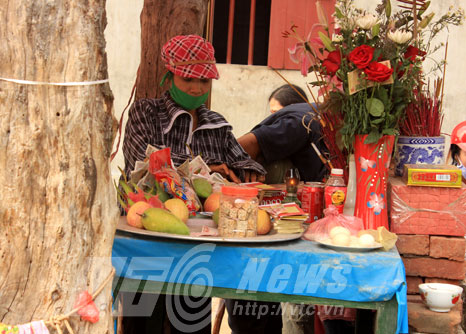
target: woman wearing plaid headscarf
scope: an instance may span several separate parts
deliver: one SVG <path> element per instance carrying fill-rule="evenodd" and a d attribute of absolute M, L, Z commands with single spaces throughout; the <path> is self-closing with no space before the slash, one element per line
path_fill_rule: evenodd
<path fill-rule="evenodd" d="M 134 169 L 136 161 L 144 161 L 146 148 L 149 144 L 157 148 L 170 147 L 172 160 L 177 167 L 194 156 L 200 155 L 213 172 L 217 172 L 234 182 L 263 181 L 266 172 L 260 164 L 251 159 L 238 143 L 232 132 L 232 126 L 219 114 L 208 109 L 204 104 L 208 97 L 212 79 L 218 79 L 219 75 L 215 65 L 214 50 L 211 44 L 198 35 L 183 35 L 172 38 L 163 46 L 161 55 L 168 71 L 161 84 L 168 80 L 170 87 L 159 99 L 141 99 L 134 102 L 130 110 L 126 126 L 123 147 L 126 176 Z M 171 333 L 210 333 L 210 298 L 192 301 L 191 298 L 185 302 L 183 296 L 175 301 L 178 296 L 160 295 L 154 314 L 166 304 L 167 312 L 171 325 Z M 153 322 L 141 317 L 132 319 L 124 318 L 123 326 L 126 333 L 139 333 L 149 331 L 155 333 L 160 332 Z M 199 306 L 193 308 L 193 303 Z"/>
<path fill-rule="evenodd" d="M 163 60 L 168 71 L 161 83 L 168 81 L 171 87 L 159 99 L 142 99 L 135 102 L 130 110 L 124 138 L 123 150 L 125 161 L 125 171 L 128 176 L 133 169 L 136 161 L 144 159 L 147 145 L 151 145 L 155 147 L 170 147 L 173 161 L 176 166 L 199 154 L 209 166 L 213 172 L 218 172 L 235 183 L 263 180 L 266 172 L 260 164 L 251 159 L 238 143 L 232 132 L 232 126 L 219 114 L 206 108 L 204 104 L 208 97 L 212 79 L 218 79 L 219 75 L 215 65 L 214 50 L 211 44 L 201 37 L 196 35 L 181 35 L 171 39 L 163 46 L 161 54 Z"/>

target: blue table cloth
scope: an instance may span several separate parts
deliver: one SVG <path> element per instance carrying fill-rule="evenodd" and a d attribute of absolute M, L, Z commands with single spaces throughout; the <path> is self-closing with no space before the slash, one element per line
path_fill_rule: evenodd
<path fill-rule="evenodd" d="M 308 296 L 360 302 L 390 300 L 395 294 L 398 302 L 398 320 L 397 333 L 408 333 L 407 305 L 405 272 L 403 263 L 395 247 L 391 251 L 349 252 L 336 251 L 305 240 L 297 240 L 288 242 L 251 244 L 201 243 L 171 239 L 124 236 L 117 236 L 114 241 L 112 256 L 112 261 L 118 276 L 127 278 L 218 287 L 235 289 L 238 293 L 256 291 Z"/>

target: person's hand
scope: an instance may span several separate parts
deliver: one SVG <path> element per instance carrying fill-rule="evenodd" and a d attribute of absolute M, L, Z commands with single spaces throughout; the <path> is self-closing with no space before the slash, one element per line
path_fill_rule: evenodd
<path fill-rule="evenodd" d="M 253 171 L 245 170 L 245 182 L 264 182 L 265 180 L 265 175 L 259 174 Z"/>
<path fill-rule="evenodd" d="M 209 165 L 209 169 L 210 168 L 212 172 L 217 172 L 221 174 L 224 177 L 236 183 L 241 183 L 241 181 L 235 174 L 232 170 L 228 168 L 226 164 L 221 164 L 219 165 Z"/>

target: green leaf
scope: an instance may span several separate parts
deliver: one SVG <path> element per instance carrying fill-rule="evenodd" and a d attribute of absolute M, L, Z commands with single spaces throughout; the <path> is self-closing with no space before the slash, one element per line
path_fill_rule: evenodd
<path fill-rule="evenodd" d="M 121 187 L 125 192 L 127 194 L 132 191 L 132 190 L 128 184 L 122 180 L 120 178 L 119 183 Z"/>
<path fill-rule="evenodd" d="M 371 120 L 371 126 L 372 124 L 377 125 L 381 123 L 384 122 L 384 118 L 376 118 L 378 119 Z"/>
<path fill-rule="evenodd" d="M 332 42 L 329 38 L 329 37 L 324 34 L 323 33 L 319 31 L 318 33 L 319 37 L 326 48 L 329 52 L 335 51 L 335 49 L 332 44 Z"/>
<path fill-rule="evenodd" d="M 429 24 L 433 18 L 435 14 L 436 13 L 430 13 L 429 15 L 423 18 L 419 24 L 419 26 L 422 30 L 423 29 L 429 25 Z"/>
<path fill-rule="evenodd" d="M 380 29 L 380 24 L 377 24 L 373 26 L 372 29 L 372 36 L 374 37 L 379 35 Z"/>
<path fill-rule="evenodd" d="M 323 81 L 313 81 L 309 83 L 310 85 L 314 87 L 317 86 L 323 86 L 328 84 L 327 82 Z"/>
<path fill-rule="evenodd" d="M 382 49 L 378 48 L 374 50 L 373 57 L 372 59 L 374 60 L 378 59 L 382 52 Z"/>
<path fill-rule="evenodd" d="M 408 104 L 402 103 L 404 104 L 397 105 L 396 108 L 396 113 L 401 113 L 403 112 L 407 105 Z"/>
<path fill-rule="evenodd" d="M 385 129 L 382 131 L 382 135 L 396 135 L 397 133 L 397 131 L 396 130 L 392 128 L 387 128 L 389 129 Z"/>
<path fill-rule="evenodd" d="M 310 65 L 309 70 L 316 71 L 317 71 L 321 68 L 319 66 L 315 65 L 311 66 Z"/>
<path fill-rule="evenodd" d="M 335 7 L 335 15 L 338 19 L 342 19 L 344 17 L 339 8 L 337 7 Z"/>
<path fill-rule="evenodd" d="M 118 168 L 123 177 L 124 182 L 128 183 L 126 182 L 128 182 L 126 174 L 123 169 L 119 166 L 118 167 Z"/>
<path fill-rule="evenodd" d="M 382 136 L 377 129 L 373 129 L 368 135 L 365 140 L 364 143 L 367 144 L 377 143 L 378 141 L 381 137 Z"/>
<path fill-rule="evenodd" d="M 391 4 L 390 0 L 387 0 L 385 7 L 385 14 L 388 19 L 391 15 Z"/>
<path fill-rule="evenodd" d="M 388 93 L 386 89 L 382 87 L 380 87 L 377 91 L 377 96 L 381 101 L 384 105 L 388 105 L 389 100 Z"/>
<path fill-rule="evenodd" d="M 368 98 L 366 101 L 366 108 L 370 115 L 374 116 L 375 117 L 381 117 L 384 111 L 384 106 L 383 102 L 376 98 Z"/>
<path fill-rule="evenodd" d="M 118 198 L 118 200 L 122 208 L 126 209 L 128 206 L 122 199 L 119 195 Z"/>

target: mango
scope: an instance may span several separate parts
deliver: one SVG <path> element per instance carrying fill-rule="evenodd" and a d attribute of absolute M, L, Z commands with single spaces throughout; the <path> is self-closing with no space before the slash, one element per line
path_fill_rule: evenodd
<path fill-rule="evenodd" d="M 193 180 L 193 187 L 197 195 L 202 198 L 206 198 L 210 196 L 212 193 L 212 185 L 205 179 L 201 178 L 197 178 Z"/>
<path fill-rule="evenodd" d="M 272 224 L 270 218 L 270 217 L 267 211 L 260 209 L 258 210 L 257 223 L 257 234 L 260 235 L 264 235 L 268 233 L 269 233 L 272 228 Z"/>
<path fill-rule="evenodd" d="M 219 218 L 219 208 L 217 208 L 213 213 L 212 218 L 214 222 L 216 225 L 217 226 L 218 226 Z"/>
<path fill-rule="evenodd" d="M 184 201 L 178 198 L 174 198 L 166 200 L 164 204 L 166 209 L 168 210 L 182 221 L 186 223 L 189 217 L 189 211 Z"/>
<path fill-rule="evenodd" d="M 173 234 L 188 235 L 190 234 L 189 228 L 178 218 L 167 210 L 159 208 L 150 208 L 145 210 L 142 216 L 141 220 L 144 228 L 151 231 L 169 233 Z"/>

